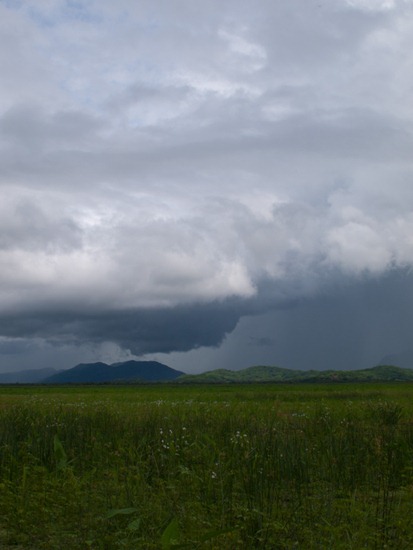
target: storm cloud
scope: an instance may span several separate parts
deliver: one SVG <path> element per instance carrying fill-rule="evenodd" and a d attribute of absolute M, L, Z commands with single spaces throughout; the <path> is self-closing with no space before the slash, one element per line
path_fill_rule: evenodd
<path fill-rule="evenodd" d="M 413 27 L 413 2 L 409 0 L 334 0 L 190 2 L 184 0 L 132 2 L 15 1 L 0 4 L 0 369 L 17 368 L 17 355 L 26 369 L 32 361 L 65 364 L 75 356 L 102 357 L 110 349 L 116 357 L 169 353 L 172 361 L 189 361 L 191 350 L 211 369 L 218 360 L 236 367 L 238 354 L 228 343 L 240 334 L 251 353 L 267 349 L 266 361 L 298 367 L 312 357 L 326 368 L 338 350 L 355 340 L 354 329 L 332 331 L 327 349 L 316 336 L 317 329 L 342 316 L 343 328 L 360 310 L 358 332 L 362 341 L 368 327 L 375 327 L 365 352 L 362 343 L 347 358 L 351 363 L 375 361 L 375 356 L 396 353 L 408 348 L 410 316 L 390 307 L 400 339 L 393 337 L 384 318 L 378 323 L 377 310 L 399 302 L 401 279 L 405 295 L 411 296 L 413 255 L 413 111 L 411 107 Z M 311 346 L 307 345 L 305 325 L 315 330 Z M 370 302 L 366 288 L 382 288 Z"/>

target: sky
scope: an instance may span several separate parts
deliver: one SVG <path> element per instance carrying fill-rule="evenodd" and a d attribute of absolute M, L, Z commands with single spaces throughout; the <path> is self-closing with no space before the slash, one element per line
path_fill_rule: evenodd
<path fill-rule="evenodd" d="M 0 372 L 44 367 L 69 368 L 80 362 L 155 359 L 187 372 L 265 364 L 294 368 L 360 368 L 372 366 L 390 357 L 407 367 L 413 352 L 413 0 L 139 0 L 0 0 Z"/>

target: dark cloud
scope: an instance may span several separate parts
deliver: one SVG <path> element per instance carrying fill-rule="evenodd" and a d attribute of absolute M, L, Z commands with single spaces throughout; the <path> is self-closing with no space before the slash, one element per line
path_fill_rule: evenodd
<path fill-rule="evenodd" d="M 274 341 L 272 338 L 266 337 L 262 337 L 250 336 L 249 339 L 249 345 L 253 346 L 264 347 L 269 347 L 274 345 Z"/>
<path fill-rule="evenodd" d="M 213 352 L 204 349 L 182 354 L 158 355 L 158 360 L 163 360 L 176 367 L 180 365 L 183 370 L 205 371 L 215 365 L 238 369 L 258 364 L 276 365 L 287 368 L 300 369 L 352 369 L 365 368 L 384 363 L 412 367 L 411 343 L 413 334 L 413 274 L 408 270 L 394 270 L 383 276 L 342 281 L 324 289 L 319 295 L 288 302 L 281 308 L 271 307 L 264 312 L 256 311 L 254 315 L 243 316 L 234 331 L 228 335 L 219 349 Z"/>
<path fill-rule="evenodd" d="M 236 301 L 229 301 L 170 308 L 144 309 L 127 311 L 101 311 L 95 314 L 89 314 L 85 312 L 33 312 L 29 314 L 0 316 L 0 333 L 8 338 L 42 338 L 54 343 L 67 345 L 98 344 L 113 342 L 137 355 L 158 352 L 185 351 L 203 346 L 219 346 L 225 335 L 234 329 L 240 317 L 249 308 Z M 7 350 L 11 345 L 10 340 L 7 340 Z"/>

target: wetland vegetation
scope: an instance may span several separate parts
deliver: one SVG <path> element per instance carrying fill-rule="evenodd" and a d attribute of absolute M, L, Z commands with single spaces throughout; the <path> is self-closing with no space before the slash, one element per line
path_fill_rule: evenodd
<path fill-rule="evenodd" d="M 0 547 L 7 549 L 162 549 L 172 548 L 249 549 L 310 549 L 413 548 L 413 383 L 360 384 L 166 385 L 121 386 L 5 386 L 0 388 Z"/>

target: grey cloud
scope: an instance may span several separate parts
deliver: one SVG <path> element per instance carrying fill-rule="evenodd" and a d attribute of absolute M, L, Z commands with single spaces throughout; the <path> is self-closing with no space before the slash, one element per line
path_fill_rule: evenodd
<path fill-rule="evenodd" d="M 33 105 L 18 105 L 4 113 L 0 120 L 0 139 L 3 143 L 4 150 L 9 159 L 5 158 L 6 165 L 10 166 L 15 158 L 14 167 L 25 165 L 29 168 L 41 161 L 41 166 L 39 176 L 47 176 L 48 166 L 53 158 L 57 151 L 64 151 L 77 152 L 79 158 L 87 151 L 94 148 L 96 142 L 99 138 L 98 132 L 103 126 L 103 122 L 96 117 L 77 111 L 62 110 L 50 113 Z"/>
<path fill-rule="evenodd" d="M 9 203 L 0 208 L 1 215 L 0 226 L 0 250 L 14 249 L 46 251 L 51 254 L 61 251 L 66 252 L 81 247 L 82 239 L 82 230 L 69 218 L 63 218 L 53 213 L 45 212 L 43 208 L 27 198 L 23 198 L 13 203 Z"/>
<path fill-rule="evenodd" d="M 191 90 L 190 86 L 157 86 L 154 84 L 151 85 L 139 82 L 133 84 L 117 95 L 111 97 L 107 103 L 108 108 L 117 111 L 127 109 L 136 105 L 143 104 L 142 110 L 146 108 L 147 103 L 165 101 L 173 105 L 178 101 L 183 101 Z M 141 123 L 140 119 L 137 124 Z"/>
<path fill-rule="evenodd" d="M 30 353 L 33 349 L 34 345 L 33 341 L 18 337 L 19 338 L 8 339 L 10 338 L 0 338 L 0 355 L 18 355 Z"/>

